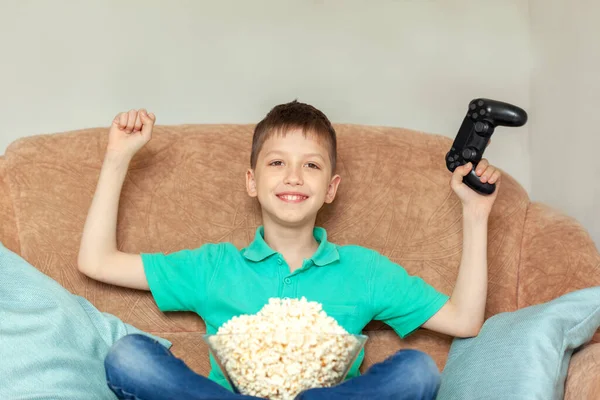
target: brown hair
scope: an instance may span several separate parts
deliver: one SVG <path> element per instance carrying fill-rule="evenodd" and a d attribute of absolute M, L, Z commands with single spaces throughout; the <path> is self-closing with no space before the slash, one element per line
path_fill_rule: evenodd
<path fill-rule="evenodd" d="M 304 135 L 311 134 L 322 140 L 324 140 L 329 148 L 329 156 L 333 174 L 336 166 L 336 153 L 337 149 L 336 134 L 332 125 L 323 112 L 310 105 L 294 101 L 276 106 L 267 114 L 265 118 L 256 125 L 253 137 L 250 163 L 252 169 L 256 168 L 258 155 L 265 141 L 274 134 L 278 134 L 285 135 L 286 132 L 293 129 L 301 129 Z"/>

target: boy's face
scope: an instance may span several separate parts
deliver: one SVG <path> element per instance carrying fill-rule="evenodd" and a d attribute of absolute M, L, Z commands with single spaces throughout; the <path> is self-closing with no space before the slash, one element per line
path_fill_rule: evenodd
<path fill-rule="evenodd" d="M 324 203 L 331 203 L 334 199 L 341 179 L 338 175 L 332 176 L 328 147 L 322 141 L 310 134 L 304 136 L 301 130 L 292 130 L 287 132 L 285 136 L 274 134 L 265 141 L 261 150 L 258 155 L 255 169 L 248 170 L 246 180 L 248 194 L 252 197 L 257 197 L 263 212 L 263 223 L 274 222 L 284 226 L 296 226 L 308 223 L 314 224 L 317 213 Z"/>

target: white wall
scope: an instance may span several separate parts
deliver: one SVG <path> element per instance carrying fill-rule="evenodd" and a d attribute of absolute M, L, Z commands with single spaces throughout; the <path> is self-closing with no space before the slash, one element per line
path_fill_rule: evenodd
<path fill-rule="evenodd" d="M 155 112 L 161 124 L 227 122 L 258 122 L 273 105 L 297 98 L 321 108 L 333 121 L 398 126 L 455 136 L 471 98 L 489 97 L 512 102 L 527 109 L 529 105 L 529 22 L 527 1 L 431 0 L 352 0 L 155 1 L 22 1 L 0 1 L 0 47 L 3 52 L 0 67 L 0 152 L 17 137 L 95 126 L 106 126 L 118 111 L 145 106 Z M 527 190 L 531 186 L 527 127 L 498 129 L 485 156 L 517 178 Z"/>
<path fill-rule="evenodd" d="M 598 41 L 600 37 L 600 2 L 591 0 L 531 0 L 531 36 L 533 47 L 531 86 L 531 102 L 532 118 L 530 122 L 531 196 L 534 200 L 544 201 L 578 219 L 588 229 L 600 249 L 600 46 Z"/>
<path fill-rule="evenodd" d="M 14 0 L 0 2 L 0 93 L 0 153 L 17 137 L 95 126 L 106 126 L 118 111 L 145 106 L 156 113 L 161 124 L 229 122 L 257 122 L 273 105 L 296 98 L 319 106 L 333 121 L 398 126 L 455 136 L 470 99 L 482 96 L 513 102 L 529 111 L 530 120 L 524 128 L 498 128 L 485 157 L 518 179 L 534 200 L 543 201 L 580 220 L 600 245 L 600 132 L 600 74 L 600 48 L 596 42 L 600 35 L 600 2 L 589 0 L 514 0 L 492 1 L 470 0 L 368 0 L 139 1 Z"/>

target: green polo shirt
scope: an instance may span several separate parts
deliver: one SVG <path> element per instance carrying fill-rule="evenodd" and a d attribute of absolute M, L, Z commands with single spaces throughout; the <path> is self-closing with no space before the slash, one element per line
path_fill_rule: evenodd
<path fill-rule="evenodd" d="M 282 255 L 270 248 L 264 240 L 264 230 L 262 226 L 257 229 L 254 241 L 248 247 L 238 250 L 232 243 L 206 244 L 194 250 L 184 250 L 169 254 L 142 254 L 143 265 L 152 295 L 161 311 L 194 311 L 205 321 L 207 333 L 214 334 L 222 324 L 237 315 L 257 313 L 272 297 L 302 298 L 321 303 L 325 312 L 336 319 L 349 333 L 359 334 L 371 320 L 381 320 L 390 326 L 400 337 L 405 337 L 422 325 L 445 304 L 449 297 L 439 292 L 419 277 L 409 275 L 405 269 L 373 250 L 353 245 L 339 246 L 327 241 L 326 229 L 314 227 L 314 236 L 319 244 L 318 249 L 310 259 L 305 259 L 301 268 L 292 273 Z M 212 369 L 209 378 L 232 390 L 211 355 L 210 360 Z M 346 379 L 357 376 L 364 357 L 363 350 L 349 372 Z"/>

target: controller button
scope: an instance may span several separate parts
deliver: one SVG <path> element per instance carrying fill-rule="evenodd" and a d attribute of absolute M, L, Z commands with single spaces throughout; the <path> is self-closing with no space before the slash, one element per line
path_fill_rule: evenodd
<path fill-rule="evenodd" d="M 484 101 L 483 100 L 479 100 L 477 103 L 477 105 L 481 107 L 482 106 L 484 105 Z"/>
<path fill-rule="evenodd" d="M 455 163 L 451 163 L 449 166 L 450 169 L 454 169 L 455 167 Z"/>
<path fill-rule="evenodd" d="M 482 115 L 485 115 L 486 114 L 486 110 L 484 109 L 480 109 L 479 113 Z"/>
<path fill-rule="evenodd" d="M 455 152 L 456 150 L 453 146 L 451 149 L 452 152 Z"/>
<path fill-rule="evenodd" d="M 453 156 L 449 156 L 448 159 L 448 161 L 453 162 L 455 160 Z"/>
<path fill-rule="evenodd" d="M 487 131 L 489 127 L 488 124 L 481 122 L 476 122 L 475 125 L 475 132 L 482 133 L 488 132 Z"/>
<path fill-rule="evenodd" d="M 476 150 L 468 148 L 465 148 L 462 152 L 462 157 L 466 160 L 471 160 L 475 158 L 477 154 Z"/>
<path fill-rule="evenodd" d="M 476 105 L 475 103 L 471 103 L 469 107 L 471 110 L 475 110 L 476 106 Z"/>
<path fill-rule="evenodd" d="M 478 118 L 478 114 L 477 113 L 473 113 L 472 116 L 473 119 L 477 119 Z"/>

